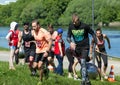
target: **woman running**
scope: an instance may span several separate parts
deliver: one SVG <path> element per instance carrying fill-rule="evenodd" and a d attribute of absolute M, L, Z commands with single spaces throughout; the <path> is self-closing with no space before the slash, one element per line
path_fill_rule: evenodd
<path fill-rule="evenodd" d="M 97 29 L 96 30 L 96 36 L 98 43 L 97 44 L 98 48 L 96 48 L 95 55 L 98 65 L 98 69 L 100 74 L 101 81 L 102 79 L 102 74 L 106 80 L 107 79 L 106 72 L 108 64 L 108 58 L 105 47 L 105 38 L 107 40 L 108 44 L 108 48 L 110 49 L 111 48 L 110 41 L 106 34 L 102 34 L 102 30 L 99 28 Z M 92 57 L 92 51 L 95 43 L 94 39 L 92 39 L 90 49 L 90 57 Z M 103 73 L 101 70 L 102 64 L 101 57 L 103 60 L 104 64 L 103 69 Z"/>

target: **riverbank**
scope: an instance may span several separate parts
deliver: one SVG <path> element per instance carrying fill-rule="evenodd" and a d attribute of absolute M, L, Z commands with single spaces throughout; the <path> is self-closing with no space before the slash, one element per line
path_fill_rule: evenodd
<path fill-rule="evenodd" d="M 9 51 L 9 49 L 8 48 L 0 47 L 0 51 Z"/>
<path fill-rule="evenodd" d="M 112 65 L 114 65 L 114 74 L 116 75 L 120 75 L 120 70 L 117 69 L 120 69 L 120 59 L 118 58 L 108 58 L 108 62 L 109 64 L 108 65 L 107 74 L 109 74 L 111 66 Z M 9 51 L 0 51 L 0 61 L 4 61 L 8 62 L 9 60 Z M 66 69 L 68 68 L 68 65 L 69 63 L 66 56 L 64 58 L 63 64 L 63 68 Z M 78 70 L 80 69 L 80 65 L 78 64 L 76 67 L 77 71 Z M 58 64 L 56 58 L 55 59 L 55 65 L 57 65 Z M 97 65 L 96 62 L 95 64 Z"/>

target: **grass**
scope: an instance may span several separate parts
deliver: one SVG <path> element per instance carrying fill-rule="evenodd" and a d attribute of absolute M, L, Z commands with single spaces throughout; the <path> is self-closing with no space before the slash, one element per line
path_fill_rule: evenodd
<path fill-rule="evenodd" d="M 0 47 L 0 51 L 9 51 L 9 49 L 8 48 Z"/>
<path fill-rule="evenodd" d="M 0 62 L 0 85 L 80 85 L 80 81 L 67 78 L 67 70 L 64 70 L 65 74 L 64 76 L 60 76 L 55 74 L 51 72 L 49 73 L 49 77 L 48 79 L 43 81 L 42 84 L 38 84 L 39 80 L 39 77 L 34 77 L 30 76 L 30 71 L 28 70 L 28 66 L 26 65 L 19 65 L 15 66 L 16 68 L 16 70 L 9 70 L 8 67 L 8 62 Z M 106 81 L 106 80 L 102 82 L 98 79 L 94 80 L 91 80 L 92 85 L 120 85 L 120 76 L 115 76 L 116 82 L 111 82 L 113 83 Z"/>
<path fill-rule="evenodd" d="M 120 61 L 120 58 L 116 57 L 107 57 L 111 60 Z"/>

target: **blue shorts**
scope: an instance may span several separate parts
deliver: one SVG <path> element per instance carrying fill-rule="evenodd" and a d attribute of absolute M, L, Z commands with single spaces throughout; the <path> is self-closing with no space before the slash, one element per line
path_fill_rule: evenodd
<path fill-rule="evenodd" d="M 16 46 L 10 46 L 10 47 L 11 50 L 15 50 L 16 48 Z"/>

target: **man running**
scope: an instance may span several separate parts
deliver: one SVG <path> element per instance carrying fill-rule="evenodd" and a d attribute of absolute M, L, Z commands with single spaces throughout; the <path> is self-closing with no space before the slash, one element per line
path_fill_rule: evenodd
<path fill-rule="evenodd" d="M 58 34 L 58 32 L 54 30 L 54 28 L 52 24 L 49 24 L 48 27 L 48 31 L 50 32 L 52 39 L 52 43 L 51 47 L 48 58 L 49 63 L 49 67 L 51 65 L 53 68 L 53 72 L 55 70 L 54 57 L 54 52 L 55 40 Z"/>
<path fill-rule="evenodd" d="M 42 82 L 43 77 L 43 73 L 44 69 L 43 68 L 44 64 L 48 63 L 47 59 L 48 55 L 49 52 L 51 47 L 52 41 L 50 33 L 45 29 L 41 27 L 38 21 L 36 20 L 35 19 L 32 23 L 33 32 L 32 33 L 34 37 L 36 42 L 35 41 L 36 45 L 36 55 L 34 64 L 34 68 L 38 68 L 40 75 L 40 82 Z"/>
<path fill-rule="evenodd" d="M 67 41 L 69 42 L 72 49 L 75 50 L 76 55 L 78 56 L 77 58 L 79 62 L 81 65 L 81 70 L 82 80 L 81 85 L 91 85 L 91 83 L 89 79 L 88 74 L 86 67 L 86 57 L 88 56 L 89 50 L 89 39 L 88 34 L 91 34 L 95 41 L 96 44 L 97 42 L 97 41 L 94 31 L 87 25 L 81 22 L 77 14 L 74 14 L 72 17 L 72 23 L 69 24 L 69 26 L 67 36 Z M 73 37 L 74 42 L 72 41 L 71 37 Z"/>
<path fill-rule="evenodd" d="M 36 70 L 34 69 L 33 68 L 33 64 L 35 56 L 35 52 L 36 46 L 34 42 L 34 37 L 32 35 L 31 29 L 29 29 L 29 23 L 27 22 L 23 24 L 24 29 L 19 35 L 19 40 L 17 49 L 19 49 L 21 45 L 22 44 L 24 48 L 25 56 L 25 62 L 27 63 L 28 61 L 29 65 L 29 68 L 31 72 L 31 75 L 35 75 L 36 74 Z M 22 42 L 23 39 L 23 44 Z"/>

